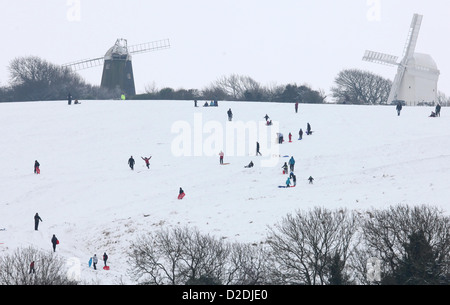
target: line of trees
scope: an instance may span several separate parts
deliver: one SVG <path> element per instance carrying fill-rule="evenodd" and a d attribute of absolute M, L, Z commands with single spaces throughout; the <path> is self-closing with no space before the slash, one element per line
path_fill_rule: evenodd
<path fill-rule="evenodd" d="M 144 235 L 133 244 L 129 255 L 131 268 L 130 275 L 139 283 L 153 285 L 215 284 L 226 285 L 388 285 L 450 285 L 450 219 L 440 210 L 431 206 L 408 207 L 402 204 L 382 210 L 373 209 L 364 213 L 342 209 L 330 210 L 323 208 L 315 208 L 309 211 L 300 211 L 288 215 L 273 227 L 269 227 L 267 241 L 257 244 L 230 243 L 189 228 L 176 228 L 172 230 L 164 230 Z"/>
<path fill-rule="evenodd" d="M 12 60 L 8 68 L 10 77 L 9 82 L 9 86 L 0 87 L 0 102 L 27 101 L 62 100 L 66 99 L 69 93 L 73 96 L 79 99 L 108 99 L 120 96 L 120 90 L 110 90 L 88 84 L 79 75 L 68 68 L 57 65 L 35 56 L 19 57 Z"/>
<path fill-rule="evenodd" d="M 216 100 L 239 101 L 283 102 L 290 103 L 296 102 L 307 103 L 325 103 L 326 96 L 323 90 L 314 90 L 306 84 L 302 85 L 293 84 L 264 86 L 250 77 L 233 74 L 227 76 L 223 76 L 201 90 L 195 89 L 181 89 L 175 90 L 171 88 L 165 88 L 158 90 L 154 83 L 146 87 L 146 93 L 133 98 L 136 99 L 165 100 Z"/>
<path fill-rule="evenodd" d="M 427 205 L 417 206 L 397 205 L 382 209 L 373 209 L 365 211 L 338 209 L 332 210 L 320 207 L 289 214 L 274 225 L 268 227 L 267 239 L 258 243 L 247 243 L 229 242 L 225 239 L 203 234 L 197 228 L 181 227 L 156 231 L 140 235 L 129 247 L 128 258 L 129 268 L 127 272 L 136 283 L 147 285 L 428 285 L 450 285 L 450 218 L 439 208 Z M 68 279 L 60 257 L 31 248 L 21 249 L 10 255 L 0 256 L 0 285 L 64 285 L 79 284 L 72 279 Z M 29 263 L 37 261 L 35 273 L 29 273 Z"/>
<path fill-rule="evenodd" d="M 109 89 L 87 84 L 79 75 L 68 68 L 53 64 L 36 56 L 14 58 L 8 68 L 10 76 L 9 85 L 0 87 L 0 102 L 21 101 L 64 100 L 69 93 L 78 99 L 114 99 L 120 97 L 121 93 L 120 89 Z M 323 89 L 313 90 L 308 84 L 299 85 L 295 83 L 284 85 L 272 84 L 265 86 L 248 76 L 233 74 L 227 76 L 223 76 L 202 89 L 174 89 L 169 87 L 157 89 L 155 83 L 147 86 L 144 94 L 127 97 L 128 99 L 155 100 L 209 100 L 250 101 L 288 103 L 298 102 L 319 104 L 327 102 L 327 97 Z M 346 69 L 339 72 L 331 89 L 331 96 L 337 104 L 386 105 L 392 85 L 392 81 L 370 72 L 357 69 Z M 448 106 L 450 98 L 440 91 L 437 99 L 441 105 Z"/>

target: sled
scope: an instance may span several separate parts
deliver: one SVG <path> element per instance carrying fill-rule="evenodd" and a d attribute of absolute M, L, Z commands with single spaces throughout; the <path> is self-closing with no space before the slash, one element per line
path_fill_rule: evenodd
<path fill-rule="evenodd" d="M 56 240 L 56 244 L 59 245 L 59 240 Z"/>
<path fill-rule="evenodd" d="M 40 174 L 40 169 L 38 168 L 36 168 L 36 174 Z"/>
<path fill-rule="evenodd" d="M 105 266 L 104 265 L 103 270 L 110 270 L 110 267 L 109 266 Z"/>
<path fill-rule="evenodd" d="M 90 268 L 92 264 L 92 257 L 90 258 L 88 264 Z"/>
<path fill-rule="evenodd" d="M 278 188 L 291 188 L 296 186 L 278 186 Z"/>
<path fill-rule="evenodd" d="M 223 163 L 220 165 L 229 165 L 231 163 Z"/>
<path fill-rule="evenodd" d="M 181 193 L 183 194 L 179 194 L 178 199 L 180 200 L 184 198 L 185 197 L 185 193 Z"/>

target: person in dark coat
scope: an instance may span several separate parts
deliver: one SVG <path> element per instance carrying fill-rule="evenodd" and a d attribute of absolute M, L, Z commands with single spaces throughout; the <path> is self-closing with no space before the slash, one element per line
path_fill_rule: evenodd
<path fill-rule="evenodd" d="M 128 163 L 131 169 L 134 170 L 134 166 L 135 162 L 134 158 L 131 156 L 128 161 Z"/>
<path fill-rule="evenodd" d="M 67 99 L 68 97 L 68 105 L 71 105 L 72 99 L 72 97 L 70 93 L 69 92 Z"/>
<path fill-rule="evenodd" d="M 301 128 L 299 131 L 299 140 L 302 140 L 303 134 L 303 132 Z"/>
<path fill-rule="evenodd" d="M 42 220 L 40 216 L 39 216 L 37 212 L 34 217 L 35 224 L 35 228 L 36 232 L 38 230 L 39 222 L 40 220 L 42 223 Z"/>
<path fill-rule="evenodd" d="M 296 176 L 292 171 L 290 174 L 290 177 L 292 180 L 294 188 L 296 185 Z"/>
<path fill-rule="evenodd" d="M 398 102 L 396 108 L 398 116 L 400 116 L 400 115 L 402 108 L 402 103 L 400 102 Z"/>
<path fill-rule="evenodd" d="M 231 107 L 227 112 L 228 116 L 228 120 L 231 121 L 232 121 L 233 113 L 232 115 Z"/>
<path fill-rule="evenodd" d="M 309 184 L 313 184 L 314 179 L 311 175 L 308 179 L 309 180 Z"/>
<path fill-rule="evenodd" d="M 58 244 L 58 240 L 55 235 L 54 233 L 53 236 L 51 240 L 51 242 L 53 246 L 53 250 L 55 253 L 56 249 L 56 245 Z"/>
<path fill-rule="evenodd" d="M 312 134 L 311 127 L 310 123 L 307 123 L 307 128 L 306 133 L 307 135 L 311 135 Z"/>
<path fill-rule="evenodd" d="M 285 174 L 289 173 L 288 172 L 288 166 L 286 161 L 282 167 L 284 175 Z"/>
<path fill-rule="evenodd" d="M 298 113 L 298 108 L 299 104 L 297 101 L 295 104 L 295 112 Z"/>
<path fill-rule="evenodd" d="M 244 167 L 246 168 L 252 168 L 254 165 L 252 161 L 246 166 Z"/>
<path fill-rule="evenodd" d="M 36 174 L 40 174 L 40 168 L 39 170 L 40 163 L 36 160 L 35 159 L 34 169 L 34 173 Z"/>
<path fill-rule="evenodd" d="M 441 105 L 438 103 L 436 106 L 435 111 L 436 117 L 440 117 Z"/>
<path fill-rule="evenodd" d="M 259 142 L 256 142 L 256 153 L 257 157 L 259 154 L 261 157 L 262 154 L 260 152 L 260 146 Z"/>
<path fill-rule="evenodd" d="M 107 265 L 108 256 L 105 251 L 103 255 L 104 266 L 106 267 Z"/>

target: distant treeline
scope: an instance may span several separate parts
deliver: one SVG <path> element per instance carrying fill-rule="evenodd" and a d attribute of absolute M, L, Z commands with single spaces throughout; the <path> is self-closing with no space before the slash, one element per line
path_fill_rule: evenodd
<path fill-rule="evenodd" d="M 29 57 L 20 57 L 12 60 L 8 68 L 10 76 L 9 85 L 0 87 L 0 102 L 29 101 L 66 100 L 69 93 L 76 99 L 110 99 L 116 97 L 120 97 L 120 90 L 107 90 L 98 86 L 93 86 L 85 82 L 80 75 L 67 68 L 53 64 L 38 57 L 33 56 Z"/>
<path fill-rule="evenodd" d="M 313 90 L 307 85 L 301 85 L 293 84 L 264 86 L 250 77 L 233 74 L 229 76 L 223 76 L 217 80 L 201 90 L 195 89 L 181 89 L 175 90 L 171 88 L 156 89 L 154 85 L 146 87 L 146 93 L 134 97 L 134 99 L 159 100 L 214 100 L 243 101 L 292 103 L 296 102 L 305 103 L 312 103 L 316 104 L 325 102 L 326 96 L 322 90 Z"/>
<path fill-rule="evenodd" d="M 126 99 L 153 100 L 207 100 L 291 103 L 296 102 L 318 104 L 328 102 L 343 104 L 378 105 L 386 105 L 392 84 L 390 80 L 366 71 L 355 69 L 346 69 L 338 73 L 331 89 L 331 97 L 334 101 L 326 101 L 327 97 L 323 89 L 315 90 L 306 84 L 298 85 L 294 83 L 282 85 L 273 84 L 265 86 L 250 77 L 233 74 L 221 77 L 202 89 L 174 89 L 169 87 L 158 89 L 154 83 L 146 88 L 145 93 L 134 96 L 127 96 Z M 119 88 L 113 90 L 91 85 L 85 82 L 80 75 L 65 67 L 51 63 L 38 57 L 30 56 L 13 59 L 8 68 L 10 76 L 9 85 L 0 87 L 0 102 L 58 100 L 65 100 L 70 92 L 74 99 L 85 100 L 108 99 L 119 99 L 122 93 Z M 448 105 L 450 100 L 444 93 L 439 92 L 437 101 L 443 105 Z"/>
<path fill-rule="evenodd" d="M 120 98 L 121 94 L 120 89 L 112 90 L 91 85 L 85 82 L 80 75 L 67 68 L 54 64 L 35 56 L 21 57 L 12 60 L 8 68 L 10 76 L 9 85 L 0 87 L 0 102 L 58 100 L 65 100 L 69 93 L 76 99 L 82 100 L 111 99 Z M 312 89 L 307 85 L 290 84 L 286 85 L 274 85 L 266 87 L 247 76 L 231 75 L 222 77 L 203 89 L 182 89 L 164 88 L 159 90 L 154 87 L 146 87 L 146 93 L 134 96 L 128 96 L 127 99 L 170 100 L 212 100 L 280 102 L 324 103 L 326 97 L 321 90 L 317 91 Z"/>

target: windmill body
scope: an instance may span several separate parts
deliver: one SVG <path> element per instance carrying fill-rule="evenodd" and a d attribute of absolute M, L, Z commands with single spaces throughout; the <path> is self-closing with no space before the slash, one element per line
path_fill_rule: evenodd
<path fill-rule="evenodd" d="M 397 73 L 393 82 L 387 103 L 390 104 L 399 101 L 403 101 L 408 105 L 416 105 L 420 103 L 433 103 L 437 101 L 437 86 L 440 73 L 435 62 L 429 54 L 416 53 L 415 50 L 423 17 L 422 15 L 415 14 L 413 17 L 403 55 L 401 62 L 397 62 L 398 57 L 391 55 L 370 51 L 367 50 L 362 60 L 394 66 L 398 66 Z"/>
<path fill-rule="evenodd" d="M 103 65 L 103 72 L 101 82 L 101 87 L 111 90 L 119 90 L 124 94 L 128 96 L 136 95 L 132 61 L 132 56 L 135 54 L 150 52 L 170 48 L 169 39 L 150 42 L 138 45 L 128 46 L 126 39 L 117 39 L 115 45 L 108 50 L 105 56 L 91 59 L 77 61 L 63 65 L 75 71 L 91 68 Z"/>
<path fill-rule="evenodd" d="M 132 63 L 132 57 L 128 50 L 127 42 L 123 39 L 118 39 L 115 45 L 109 49 L 104 58 L 103 72 L 102 76 L 101 85 L 102 88 L 114 89 L 118 89 L 128 96 L 132 96 L 136 94 L 135 87 Z"/>

